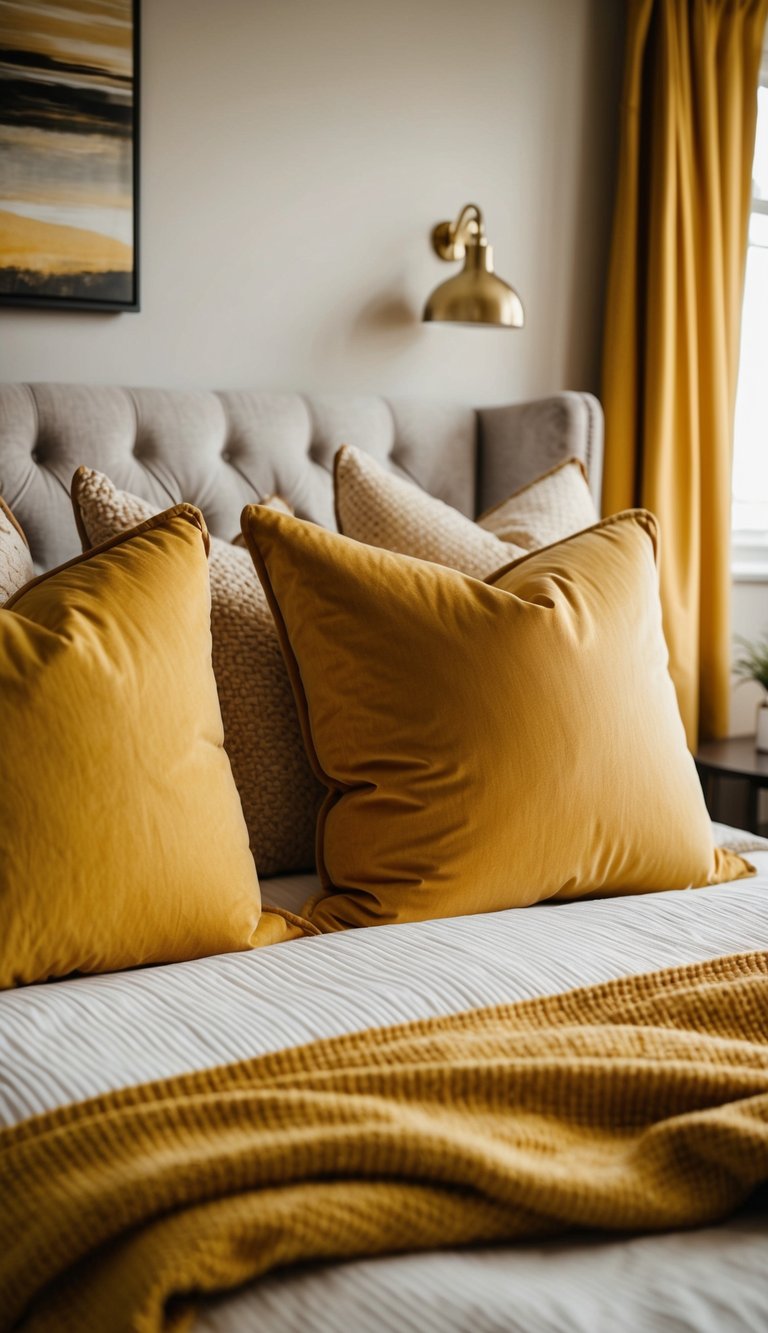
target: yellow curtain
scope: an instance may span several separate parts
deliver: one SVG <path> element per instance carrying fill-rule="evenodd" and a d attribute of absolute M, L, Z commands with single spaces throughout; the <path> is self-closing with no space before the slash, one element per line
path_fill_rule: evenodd
<path fill-rule="evenodd" d="M 702 736 L 724 736 L 728 728 L 730 661 L 730 526 L 732 435 L 761 46 L 768 13 L 768 0 L 628 0 L 626 61 L 621 116 L 619 173 L 608 285 L 602 393 L 606 416 L 605 513 L 638 504 L 655 511 L 661 522 L 661 592 L 671 669 L 690 746 Z"/>

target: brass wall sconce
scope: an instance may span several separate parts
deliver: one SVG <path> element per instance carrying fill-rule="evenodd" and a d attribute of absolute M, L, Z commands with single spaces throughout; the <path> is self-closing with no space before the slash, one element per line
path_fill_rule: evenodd
<path fill-rule="evenodd" d="M 472 325 L 486 325 L 509 328 L 522 328 L 524 324 L 524 308 L 516 291 L 495 274 L 493 268 L 493 251 L 486 238 L 481 210 L 476 204 L 466 204 L 454 222 L 441 222 L 433 229 L 431 237 L 433 247 L 438 256 L 445 261 L 454 262 L 465 259 L 463 271 L 442 283 L 432 292 L 425 305 L 423 316 L 425 322 L 453 322 Z"/>

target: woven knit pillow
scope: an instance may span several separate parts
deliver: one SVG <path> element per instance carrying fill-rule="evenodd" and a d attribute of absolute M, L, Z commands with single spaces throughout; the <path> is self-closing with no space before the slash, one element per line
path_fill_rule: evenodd
<path fill-rule="evenodd" d="M 33 578 L 35 571 L 26 537 L 11 511 L 0 496 L 0 606 L 4 604 L 13 594 Z"/>
<path fill-rule="evenodd" d="M 315 926 L 330 930 L 498 910 L 539 901 L 676 889 L 737 878 L 753 872 L 738 856 L 714 847 L 710 823 L 669 675 L 658 591 L 656 522 L 646 511 L 629 511 L 505 567 L 484 583 L 433 563 L 402 557 L 253 505 L 243 513 L 242 528 L 274 610 L 298 700 L 308 751 L 328 790 L 318 824 L 318 867 L 324 894 L 303 910 Z"/>
<path fill-rule="evenodd" d="M 490 511 L 478 524 L 414 484 L 390 472 L 364 451 L 345 445 L 336 454 L 334 469 L 335 508 L 339 532 L 366 544 L 439 563 L 481 579 L 526 551 L 562 538 L 598 520 L 581 465 L 570 459 L 510 498 L 497 510 Z M 518 497 L 520 504 L 519 534 L 512 535 Z M 498 522 L 501 530 L 491 525 Z"/>
<path fill-rule="evenodd" d="M 297 712 L 271 613 L 247 551 L 212 537 L 210 554 L 211 618 L 214 668 L 224 726 L 225 746 L 242 803 L 253 855 L 261 877 L 314 868 L 316 812 L 323 793 L 311 772 L 304 749 Z M 156 513 L 154 505 L 116 488 L 104 475 L 83 467 L 74 476 L 72 494 L 75 516 L 84 549 L 108 539 Z"/>

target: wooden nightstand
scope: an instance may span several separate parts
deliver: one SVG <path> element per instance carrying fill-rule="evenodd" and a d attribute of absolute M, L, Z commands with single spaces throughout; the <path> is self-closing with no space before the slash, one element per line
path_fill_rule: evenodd
<path fill-rule="evenodd" d="M 746 813 L 744 827 L 752 833 L 766 833 L 765 827 L 759 827 L 758 819 L 759 793 L 761 789 L 768 789 L 768 753 L 756 750 L 753 736 L 705 743 L 700 747 L 695 756 L 708 810 L 712 818 L 723 822 L 720 810 L 722 799 L 721 783 L 723 779 L 741 782 L 746 796 Z"/>

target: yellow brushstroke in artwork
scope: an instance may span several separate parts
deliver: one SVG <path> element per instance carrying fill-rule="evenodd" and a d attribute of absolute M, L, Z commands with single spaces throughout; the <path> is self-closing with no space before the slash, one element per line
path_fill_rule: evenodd
<path fill-rule="evenodd" d="M 45 274 L 64 274 L 88 272 L 130 271 L 133 261 L 132 247 L 100 233 L 26 218 L 5 210 L 0 210 L 0 266 L 32 271 Z"/>

